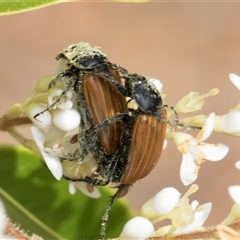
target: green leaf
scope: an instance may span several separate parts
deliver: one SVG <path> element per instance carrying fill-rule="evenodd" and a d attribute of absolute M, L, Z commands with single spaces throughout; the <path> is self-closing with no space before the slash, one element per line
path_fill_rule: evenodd
<path fill-rule="evenodd" d="M 58 0 L 40 0 L 42 1 L 36 0 L 0 0 L 0 15 L 6 15 L 18 13 L 37 9 L 59 3 L 64 1 Z"/>
<path fill-rule="evenodd" d="M 4 202 L 11 219 L 21 224 L 22 228 L 38 235 L 46 239 L 94 239 L 99 238 L 101 219 L 106 205 L 112 193 L 104 188 L 100 189 L 103 195 L 100 199 L 91 199 L 79 192 L 72 196 L 68 191 L 68 183 L 66 180 L 58 181 L 54 179 L 49 170 L 42 165 L 40 158 L 25 148 L 2 145 L 0 149 L 0 196 Z M 125 201 L 120 199 L 114 205 L 110 215 L 107 230 L 107 236 L 112 238 L 117 237 L 128 219 L 133 216 Z M 57 236 L 57 233 L 62 236 Z"/>

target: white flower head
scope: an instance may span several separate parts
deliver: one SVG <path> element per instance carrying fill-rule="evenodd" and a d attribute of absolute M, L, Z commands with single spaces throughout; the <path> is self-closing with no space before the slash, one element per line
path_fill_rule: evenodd
<path fill-rule="evenodd" d="M 186 193 L 181 197 L 181 194 L 175 188 L 169 187 L 163 189 L 151 199 L 144 204 L 141 210 L 141 216 L 145 217 L 153 222 L 151 223 L 156 223 L 165 219 L 170 219 L 172 224 L 171 226 L 166 226 L 162 227 L 155 232 L 154 236 L 162 236 L 169 233 L 181 233 L 195 230 L 203 225 L 210 213 L 212 205 L 211 203 L 208 203 L 201 205 L 196 201 L 193 201 L 190 205 L 189 196 L 198 190 L 198 185 L 192 185 Z"/>
<path fill-rule="evenodd" d="M 222 144 L 209 144 L 202 141 L 206 140 L 210 136 L 213 130 L 214 124 L 215 114 L 211 113 L 205 123 L 202 129 L 198 134 L 196 138 L 191 137 L 191 135 L 184 133 L 176 133 L 174 140 L 177 145 L 180 152 L 182 152 L 182 162 L 180 170 L 180 176 L 181 180 L 184 185 L 188 185 L 194 182 L 197 178 L 199 169 L 201 164 L 205 162 L 205 160 L 214 161 L 218 161 L 224 158 L 228 152 L 229 148 Z"/>

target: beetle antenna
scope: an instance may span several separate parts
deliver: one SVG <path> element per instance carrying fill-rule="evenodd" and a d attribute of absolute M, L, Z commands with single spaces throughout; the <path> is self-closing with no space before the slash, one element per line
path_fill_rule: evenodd
<path fill-rule="evenodd" d="M 175 126 L 173 125 L 185 128 L 190 128 L 194 130 L 201 130 L 202 128 L 203 127 L 193 126 L 195 125 L 190 125 L 179 122 L 179 118 L 178 114 L 175 109 L 174 107 L 166 105 L 163 105 L 163 107 L 168 108 L 174 112 L 175 116 L 175 121 L 173 122 L 170 120 L 168 120 L 168 124 L 172 125 L 170 126 Z"/>

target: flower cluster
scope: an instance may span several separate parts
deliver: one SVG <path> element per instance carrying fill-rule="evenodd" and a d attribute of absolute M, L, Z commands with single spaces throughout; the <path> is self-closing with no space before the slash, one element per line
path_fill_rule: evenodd
<path fill-rule="evenodd" d="M 181 197 L 181 195 L 178 190 L 172 187 L 168 187 L 163 189 L 159 192 L 151 199 L 146 202 L 142 207 L 140 213 L 141 217 L 136 217 L 132 219 L 127 223 L 122 232 L 119 239 L 143 239 L 149 237 L 159 236 L 163 236 L 167 234 L 178 234 L 195 230 L 199 228 L 203 225 L 211 211 L 212 203 L 206 203 L 201 205 L 195 200 L 190 205 L 189 200 L 189 196 L 198 190 L 198 185 L 192 185 L 188 191 Z M 161 221 L 166 219 L 171 220 L 171 225 L 162 227 L 155 231 L 154 230 L 153 224 Z"/>

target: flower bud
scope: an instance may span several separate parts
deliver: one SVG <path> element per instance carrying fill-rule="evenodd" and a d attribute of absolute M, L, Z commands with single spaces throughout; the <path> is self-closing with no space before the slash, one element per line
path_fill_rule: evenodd
<path fill-rule="evenodd" d="M 134 218 L 133 218 L 126 223 L 120 235 L 119 239 L 123 239 L 125 240 L 129 239 L 134 239 L 143 240 L 150 237 L 153 233 L 154 232 L 154 228 L 152 224 L 148 219 L 141 217 L 136 217 Z"/>
<path fill-rule="evenodd" d="M 78 111 L 74 109 L 72 109 L 62 110 L 58 109 L 53 112 L 53 122 L 57 128 L 58 128 L 63 131 L 69 131 L 73 130 L 79 126 L 81 118 L 80 119 L 80 115 Z"/>

